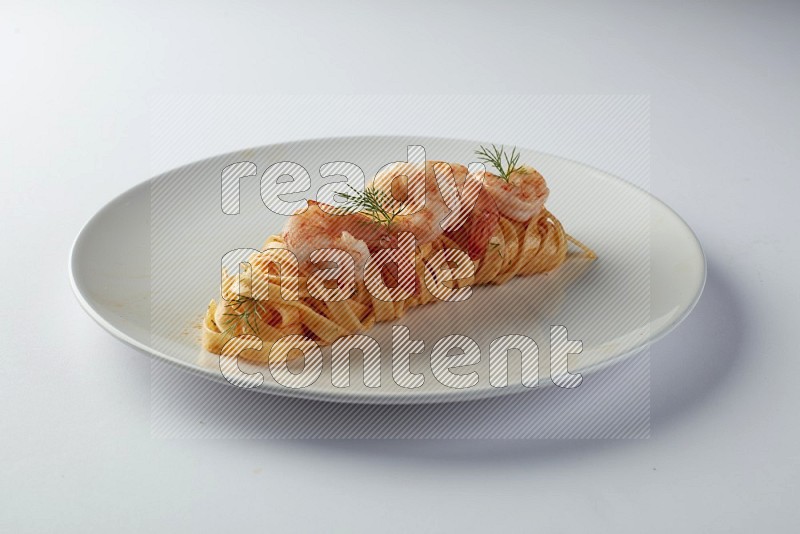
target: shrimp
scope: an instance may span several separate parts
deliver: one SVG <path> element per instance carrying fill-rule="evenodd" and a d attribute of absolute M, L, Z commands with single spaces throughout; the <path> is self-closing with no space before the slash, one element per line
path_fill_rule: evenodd
<path fill-rule="evenodd" d="M 367 269 L 367 264 L 376 250 L 395 246 L 398 242 L 397 235 L 399 231 L 390 232 L 390 228 L 374 221 L 369 215 L 362 213 L 343 212 L 339 209 L 310 200 L 307 210 L 297 212 L 288 219 L 283 232 L 283 240 L 289 250 L 293 252 L 298 260 L 301 272 L 308 274 L 314 270 L 314 263 L 324 263 L 326 254 L 311 256 L 314 252 L 323 249 L 334 249 L 348 253 L 354 259 L 352 267 L 339 266 L 339 272 L 336 280 L 342 287 L 347 286 L 349 280 L 364 281 Z M 381 273 L 386 283 L 397 283 L 399 275 L 397 265 L 390 262 L 381 266 Z M 418 293 L 418 288 L 413 288 L 413 294 Z"/>
<path fill-rule="evenodd" d="M 294 253 L 304 271 L 309 265 L 312 252 L 322 249 L 337 249 L 347 252 L 353 257 L 358 271 L 363 273 L 363 267 L 370 255 L 370 245 L 376 248 L 386 234 L 365 215 L 358 213 L 334 215 L 330 213 L 335 208 L 326 206 L 327 210 L 323 210 L 320 203 L 309 200 L 307 209 L 298 212 L 289 217 L 283 231 L 283 239 L 288 249 Z"/>
<path fill-rule="evenodd" d="M 482 189 L 479 193 L 476 203 L 464 222 L 455 229 L 446 232 L 445 236 L 453 240 L 463 251 L 467 252 L 473 261 L 483 257 L 489 245 L 490 238 L 494 234 L 499 222 L 499 213 L 495 202 L 486 190 Z"/>
<path fill-rule="evenodd" d="M 310 201 L 307 209 L 296 213 L 288 219 L 283 234 L 284 243 L 297 257 L 302 266 L 308 267 L 312 251 L 327 248 L 334 248 L 351 253 L 360 273 L 370 254 L 380 249 L 393 246 L 399 234 L 406 232 L 413 234 L 418 244 L 432 242 L 445 234 L 463 247 L 474 260 L 485 252 L 490 237 L 498 224 L 498 208 L 492 195 L 484 186 L 482 177 L 473 176 L 465 166 L 430 160 L 424 167 L 420 164 L 396 163 L 384 168 L 368 186 L 387 193 L 388 202 L 387 211 L 397 213 L 389 224 L 378 224 L 368 214 L 361 212 L 344 213 L 338 208 Z M 453 197 L 459 195 L 457 203 Z"/>
<path fill-rule="evenodd" d="M 482 174 L 470 174 L 468 168 L 460 164 L 437 162 L 433 162 L 436 172 L 451 170 L 453 174 L 452 178 L 460 196 L 461 206 L 461 212 L 455 215 L 454 220 L 446 228 L 444 235 L 451 239 L 474 260 L 482 257 L 489 245 L 489 240 L 499 223 L 499 213 L 495 202 L 484 186 L 484 178 Z"/>
<path fill-rule="evenodd" d="M 536 171 L 530 168 L 523 168 L 511 173 L 508 181 L 488 172 L 485 173 L 485 188 L 494 199 L 501 214 L 510 219 L 520 222 L 526 222 L 540 213 L 549 194 L 544 178 Z"/>
<path fill-rule="evenodd" d="M 432 241 L 443 234 L 452 239 L 469 254 L 473 260 L 483 255 L 499 220 L 498 210 L 495 202 L 482 183 L 482 176 L 471 175 L 465 165 L 430 160 L 427 164 L 424 178 L 419 164 L 400 163 L 389 167 L 379 174 L 373 182 L 373 186 L 389 192 L 395 201 L 402 202 L 404 207 L 393 226 L 395 231 L 410 231 L 422 242 Z M 460 213 L 452 213 L 453 221 L 450 217 L 456 193 L 460 196 Z M 449 183 L 455 186 L 456 191 L 445 187 Z M 445 199 L 445 195 L 450 197 L 450 207 Z"/>
<path fill-rule="evenodd" d="M 388 193 L 393 204 L 391 210 L 400 210 L 391 225 L 392 233 L 411 232 L 419 243 L 431 242 L 443 234 L 441 222 L 447 217 L 450 211 L 439 190 L 436 174 L 443 171 L 446 163 L 430 161 L 424 167 L 420 164 L 400 162 L 387 166 L 378 173 L 369 186 Z"/>

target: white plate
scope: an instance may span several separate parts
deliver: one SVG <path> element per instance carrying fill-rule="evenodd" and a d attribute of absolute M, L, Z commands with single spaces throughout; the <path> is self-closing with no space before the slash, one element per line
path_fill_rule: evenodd
<path fill-rule="evenodd" d="M 583 353 L 570 357 L 570 371 L 584 375 L 638 351 L 670 331 L 692 310 L 705 282 L 705 259 L 695 235 L 676 213 L 643 190 L 606 173 L 563 158 L 523 149 L 521 161 L 536 167 L 546 178 L 551 191 L 548 207 L 562 222 L 569 233 L 595 249 L 599 259 L 594 262 L 573 258 L 553 274 L 515 279 L 502 286 L 475 288 L 472 297 L 464 303 L 439 303 L 412 310 L 398 322 L 409 327 L 413 338 L 425 341 L 425 352 L 412 361 L 412 369 L 425 375 L 425 385 L 417 389 L 404 389 L 393 382 L 391 370 L 391 324 L 382 324 L 367 332 L 382 345 L 381 388 L 368 388 L 362 383 L 359 358 L 354 358 L 349 388 L 333 387 L 327 350 L 322 376 L 308 388 L 293 389 L 278 385 L 264 367 L 265 383 L 252 391 L 349 402 L 429 402 L 493 396 L 522 390 L 519 360 L 509 355 L 509 386 L 497 389 L 488 382 L 488 343 L 505 334 L 525 334 L 540 344 L 540 388 L 549 385 L 549 325 L 566 325 L 571 338 L 583 341 Z M 311 173 L 312 191 L 289 198 L 315 198 L 318 187 L 333 180 L 323 180 L 317 171 L 322 163 L 341 160 L 357 163 L 370 178 L 385 163 L 405 159 L 408 144 L 424 145 L 428 158 L 468 163 L 481 142 L 417 137 L 362 137 L 307 140 L 266 146 L 218 156 L 165 173 L 122 194 L 107 205 L 86 224 L 74 243 L 70 265 L 72 285 L 82 306 L 101 326 L 123 341 L 150 354 L 213 379 L 223 380 L 216 357 L 198 349 L 200 319 L 209 300 L 219 295 L 219 264 L 223 253 L 236 248 L 259 248 L 267 235 L 280 232 L 285 218 L 266 209 L 259 196 L 259 177 L 270 164 L 287 159 L 301 164 Z M 429 355 L 435 342 L 450 333 L 471 336 L 482 349 L 481 363 L 460 372 L 477 370 L 480 382 L 471 388 L 454 389 L 441 385 L 431 373 Z M 241 181 L 241 214 L 225 216 L 220 208 L 220 171 L 229 164 L 246 160 L 257 164 L 259 174 Z M 257 370 L 254 366 L 241 365 L 246 372 Z"/>

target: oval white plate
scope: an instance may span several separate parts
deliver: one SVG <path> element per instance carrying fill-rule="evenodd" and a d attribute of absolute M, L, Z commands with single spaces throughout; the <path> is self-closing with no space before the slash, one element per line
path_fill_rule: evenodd
<path fill-rule="evenodd" d="M 359 358 L 353 357 L 349 388 L 333 387 L 327 350 L 322 376 L 308 388 L 292 389 L 275 384 L 267 369 L 243 364 L 245 372 L 261 371 L 266 382 L 252 391 L 349 402 L 410 403 L 458 400 L 522 391 L 519 360 L 509 355 L 508 387 L 491 387 L 488 371 L 488 343 L 505 334 L 524 334 L 534 339 L 540 347 L 540 388 L 549 385 L 549 325 L 566 325 L 571 339 L 583 341 L 583 353 L 570 357 L 570 371 L 585 374 L 639 351 L 675 327 L 693 309 L 705 282 L 705 259 L 695 235 L 676 213 L 643 190 L 599 170 L 555 156 L 523 149 L 521 161 L 538 169 L 547 179 L 551 192 L 548 208 L 562 221 L 568 232 L 594 249 L 599 258 L 594 262 L 573 258 L 553 274 L 515 279 L 502 286 L 475 288 L 472 297 L 464 303 L 439 303 L 412 310 L 395 324 L 407 325 L 413 338 L 425 341 L 425 352 L 412 360 L 412 370 L 425 374 L 425 384 L 419 389 L 404 389 L 393 382 L 391 370 L 391 324 L 382 324 L 367 332 L 382 345 L 381 388 L 364 387 Z M 220 259 L 225 252 L 237 248 L 258 248 L 269 234 L 280 232 L 285 218 L 266 209 L 259 196 L 259 178 L 270 164 L 287 159 L 301 164 L 311 173 L 312 190 L 289 199 L 315 198 L 318 187 L 336 180 L 322 180 L 317 169 L 327 161 L 348 161 L 360 165 L 368 179 L 384 164 L 405 159 L 408 144 L 424 145 L 429 159 L 469 163 L 480 142 L 419 137 L 361 137 L 320 139 L 271 145 L 213 157 L 166 173 L 129 190 L 106 205 L 83 227 L 72 248 L 70 267 L 72 286 L 82 306 L 100 325 L 120 339 L 152 355 L 222 381 L 217 358 L 198 349 L 200 319 L 210 298 L 218 298 Z M 481 363 L 458 372 L 478 371 L 479 384 L 463 390 L 442 386 L 431 373 L 429 355 L 435 341 L 452 333 L 472 337 L 482 349 Z M 257 165 L 258 175 L 241 180 L 241 214 L 225 216 L 220 207 L 220 173 L 228 164 L 248 160 Z M 182 276 L 167 275 L 178 270 Z"/>

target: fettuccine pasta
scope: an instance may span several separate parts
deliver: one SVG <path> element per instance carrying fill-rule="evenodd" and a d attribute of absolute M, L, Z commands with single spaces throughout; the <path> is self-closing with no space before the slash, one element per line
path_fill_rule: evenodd
<path fill-rule="evenodd" d="M 275 249 L 289 250 L 283 235 L 273 235 L 267 239 L 263 251 L 252 255 L 248 261 L 250 268 L 241 273 L 225 276 L 222 286 L 223 300 L 210 302 L 202 324 L 202 346 L 209 351 L 220 355 L 227 343 L 238 336 L 257 336 L 263 344 L 260 350 L 245 350 L 240 357 L 259 362 L 266 362 L 272 345 L 282 337 L 290 335 L 303 335 L 321 345 L 329 345 L 342 336 L 366 331 L 376 323 L 395 320 L 414 307 L 440 300 L 430 292 L 425 277 L 436 276 L 429 264 L 432 254 L 443 249 L 460 249 L 459 245 L 445 234 L 416 247 L 415 261 L 416 289 L 413 296 L 397 302 L 389 302 L 376 298 L 366 289 L 363 280 L 357 280 L 354 295 L 346 300 L 330 302 L 318 300 L 309 294 L 306 276 L 297 272 L 298 300 L 284 299 L 280 284 L 286 284 L 286 270 L 279 273 L 273 261 Z M 516 276 L 524 276 L 553 271 L 566 260 L 569 242 L 576 244 L 586 257 L 595 257 L 590 250 L 566 234 L 561 223 L 546 208 L 525 223 L 500 215 L 482 255 L 472 260 L 475 272 L 470 278 L 454 280 L 451 284 L 460 287 L 504 283 Z M 267 298 L 259 300 L 248 297 L 255 287 L 266 288 Z"/>

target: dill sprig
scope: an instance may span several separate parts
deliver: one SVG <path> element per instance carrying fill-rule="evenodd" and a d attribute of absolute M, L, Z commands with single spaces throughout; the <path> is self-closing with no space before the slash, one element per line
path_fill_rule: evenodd
<path fill-rule="evenodd" d="M 500 246 L 501 244 L 498 238 L 492 238 L 489 242 L 489 246 L 491 250 L 496 250 L 501 258 L 505 257 L 502 250 Z"/>
<path fill-rule="evenodd" d="M 349 185 L 348 186 L 354 193 L 347 193 L 337 192 L 336 196 L 342 199 L 343 209 L 349 212 L 357 212 L 366 214 L 376 223 L 384 225 L 388 229 L 394 220 L 404 207 L 401 202 L 396 209 L 390 209 L 395 200 L 386 192 L 371 186 L 360 191 Z"/>
<path fill-rule="evenodd" d="M 480 149 L 474 152 L 480 160 L 493 166 L 498 172 L 501 178 L 507 182 L 510 180 L 510 175 L 514 172 L 524 168 L 522 165 L 518 165 L 520 155 L 515 146 L 510 155 L 505 152 L 504 145 L 499 148 L 492 144 L 490 149 L 481 145 Z"/>
<path fill-rule="evenodd" d="M 263 301 L 240 296 L 229 304 L 234 313 L 226 313 L 222 315 L 230 318 L 225 321 L 226 330 L 221 333 L 224 335 L 233 335 L 237 326 L 242 324 L 242 330 L 249 329 L 254 335 L 258 336 L 259 332 L 258 323 L 256 319 L 259 313 L 265 314 L 267 310 L 266 305 Z"/>

